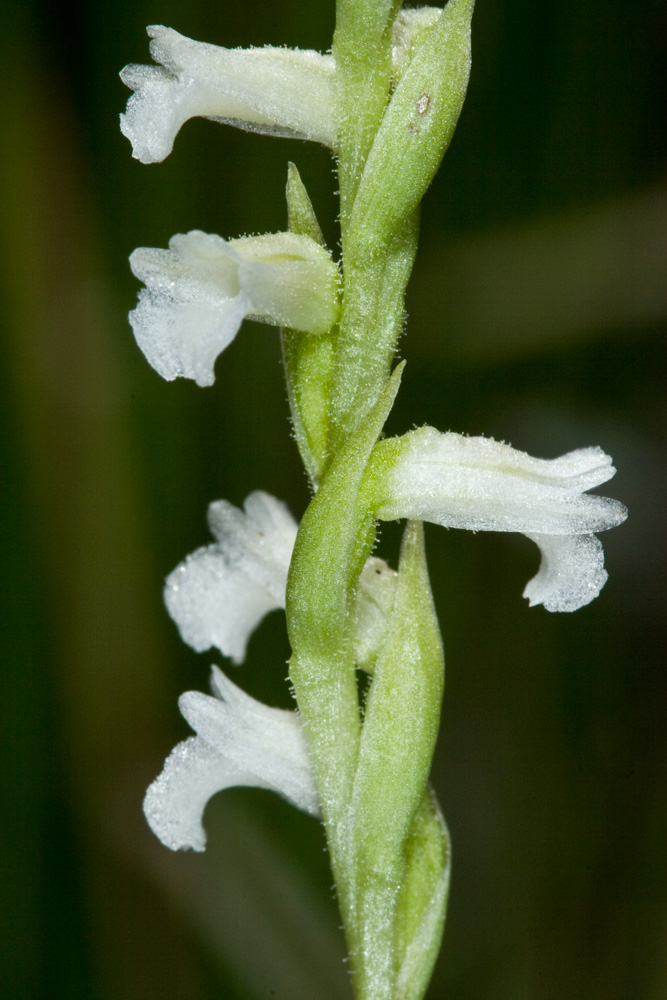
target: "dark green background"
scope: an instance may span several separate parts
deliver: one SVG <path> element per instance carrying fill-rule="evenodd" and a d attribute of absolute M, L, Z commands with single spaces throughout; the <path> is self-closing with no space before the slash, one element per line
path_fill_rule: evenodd
<path fill-rule="evenodd" d="M 189 550 L 206 542 L 205 505 L 219 496 L 240 504 L 251 488 L 269 489 L 301 514 L 309 496 L 289 432 L 276 331 L 248 324 L 221 358 L 214 389 L 161 381 L 138 352 L 125 318 L 137 292 L 126 258 L 136 245 L 165 246 L 171 234 L 197 228 L 230 236 L 283 229 L 286 161 L 297 162 L 332 246 L 336 246 L 332 162 L 324 149 L 244 134 L 200 120 L 186 124 L 165 164 L 140 166 L 116 127 L 127 93 L 116 74 L 127 61 L 147 61 L 146 23 L 164 22 L 193 37 L 230 46 L 271 43 L 327 49 L 333 26 L 333 2 L 93 2 L 54 6 L 5 0 L 0 17 L 4 77 L 0 110 L 2 393 L 2 552 L 1 974 L 5 998 L 332 1000 L 349 996 L 321 829 L 268 793 L 237 789 L 217 798 L 206 813 L 211 847 L 204 856 L 170 854 L 148 833 L 140 800 L 171 746 L 188 732 L 175 704 L 181 690 L 205 687 L 208 662 L 183 646 L 161 603 L 161 580 Z M 448 928 L 430 997 L 452 1000 L 663 1000 L 667 993 L 667 725 L 667 677 L 663 668 L 665 427 L 663 335 L 667 316 L 667 177 L 665 169 L 665 2 L 479 0 L 473 30 L 474 62 L 468 101 L 446 162 L 425 202 L 422 243 L 409 298 L 409 333 L 400 346 L 409 363 L 390 430 L 421 424 L 492 436 L 544 457 L 598 443 L 613 455 L 620 474 L 606 489 L 631 507 L 628 524 L 604 537 L 610 580 L 598 601 L 572 616 L 527 609 L 520 592 L 538 562 L 533 546 L 521 537 L 427 530 L 430 560 L 447 652 L 447 694 L 433 779 L 452 829 L 455 863 Z M 252 639 L 247 664 L 232 674 L 248 691 L 275 704 L 289 705 L 283 619 L 273 614 Z M 387 525 L 380 552 L 395 555 L 399 531 Z"/>

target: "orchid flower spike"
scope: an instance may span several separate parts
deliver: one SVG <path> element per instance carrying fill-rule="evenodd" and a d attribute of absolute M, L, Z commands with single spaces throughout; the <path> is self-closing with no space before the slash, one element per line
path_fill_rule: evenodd
<path fill-rule="evenodd" d="M 234 338 L 245 316 L 261 321 L 316 334 L 327 332 L 338 317 L 338 270 L 325 249 L 309 237 L 288 232 L 226 241 L 220 236 L 194 231 L 172 237 L 168 249 L 139 248 L 129 257 L 133 273 L 147 286 L 140 291 L 138 304 L 129 316 L 138 345 L 154 369 L 168 381 L 180 376 L 194 379 L 200 387 L 214 384 L 214 361 Z"/>
<path fill-rule="evenodd" d="M 178 744 L 167 758 L 162 773 L 147 789 L 143 809 L 150 827 L 163 844 L 173 850 L 188 848 L 198 851 L 205 850 L 206 837 L 201 820 L 208 800 L 217 792 L 229 787 L 244 786 L 265 788 L 275 791 L 296 807 L 314 816 L 319 815 L 319 804 L 306 743 L 298 713 L 268 707 L 244 693 L 214 665 L 211 676 L 212 697 L 195 691 L 185 692 L 179 700 L 180 712 L 197 734 Z"/>
<path fill-rule="evenodd" d="M 269 611 L 285 608 L 286 582 L 298 526 L 285 504 L 266 492 L 256 491 L 247 496 L 243 511 L 224 500 L 213 502 L 208 508 L 208 524 L 216 541 L 193 552 L 167 577 L 164 593 L 165 603 L 184 641 L 199 653 L 215 647 L 236 664 L 243 663 L 249 637 Z M 354 640 L 356 663 L 370 673 L 384 639 L 393 605 L 397 574 L 384 560 L 373 557 L 368 560 L 360 577 L 355 611 Z"/>
<path fill-rule="evenodd" d="M 538 459 L 492 439 L 445 433 L 426 427 L 378 444 L 372 463 L 370 481 L 378 518 L 385 520 L 404 518 L 427 520 L 444 526 L 474 530 L 523 532 L 539 546 L 542 556 L 540 569 L 523 591 L 531 606 L 541 604 L 549 611 L 573 611 L 593 601 L 607 581 L 602 546 L 593 533 L 620 525 L 627 517 L 627 509 L 616 500 L 588 495 L 586 491 L 607 481 L 615 474 L 611 458 L 598 447 L 582 448 L 552 460 Z"/>
<path fill-rule="evenodd" d="M 144 163 L 161 162 L 171 152 L 175 137 L 183 123 L 193 116 L 202 116 L 249 131 L 317 141 L 335 150 L 335 64 L 333 58 L 314 51 L 271 47 L 243 49 L 229 49 L 192 40 L 167 27 L 155 25 L 146 28 L 151 41 L 150 52 L 158 66 L 130 64 L 119 73 L 123 82 L 136 92 L 129 98 L 126 113 L 121 116 L 121 131 L 132 143 L 134 157 Z"/>

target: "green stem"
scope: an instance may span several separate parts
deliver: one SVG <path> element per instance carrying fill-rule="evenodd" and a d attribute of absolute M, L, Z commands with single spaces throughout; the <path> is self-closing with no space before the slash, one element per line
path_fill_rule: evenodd
<path fill-rule="evenodd" d="M 355 431 L 375 403 L 387 379 L 397 342 L 403 328 L 405 291 L 413 266 L 418 240 L 419 214 L 415 211 L 387 245 L 376 245 L 366 239 L 349 239 L 349 253 L 344 258 L 344 300 L 337 341 L 329 405 L 330 436 L 329 447 L 333 453 L 347 435 Z"/>
<path fill-rule="evenodd" d="M 356 580 L 372 548 L 375 536 L 373 515 L 358 499 L 367 460 L 395 399 L 402 371 L 399 367 L 389 381 L 382 396 L 360 429 L 340 449 L 302 520 L 297 537 L 288 580 L 286 605 L 288 630 L 293 653 L 290 663 L 290 674 L 308 741 L 321 805 L 341 911 L 350 943 L 356 941 L 353 847 L 350 829 L 350 808 L 358 760 L 361 731 L 357 685 L 350 632 Z"/>

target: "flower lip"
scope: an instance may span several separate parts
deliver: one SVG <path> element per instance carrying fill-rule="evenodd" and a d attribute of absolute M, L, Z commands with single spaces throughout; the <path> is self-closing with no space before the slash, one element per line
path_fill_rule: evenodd
<path fill-rule="evenodd" d="M 214 646 L 238 664 L 243 662 L 249 637 L 262 619 L 272 610 L 284 607 L 286 579 L 297 529 L 296 523 L 285 505 L 269 494 L 258 490 L 247 497 L 243 512 L 224 500 L 209 505 L 208 522 L 216 543 L 197 549 L 167 577 L 164 594 L 167 607 L 185 642 L 200 653 Z"/>
<path fill-rule="evenodd" d="M 538 572 L 526 585 L 523 594 L 531 607 L 542 604 L 548 611 L 574 611 L 588 604 L 597 597 L 608 578 L 604 565 L 604 556 L 601 542 L 595 535 L 577 535 L 565 536 L 528 534 L 529 538 L 537 544 L 541 552 L 541 564 Z"/>

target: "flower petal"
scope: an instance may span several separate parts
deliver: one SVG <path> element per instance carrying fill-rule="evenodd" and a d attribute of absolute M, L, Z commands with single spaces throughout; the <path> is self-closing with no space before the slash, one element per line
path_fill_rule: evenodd
<path fill-rule="evenodd" d="M 428 520 L 449 527 L 468 529 L 563 535 L 590 533 L 614 527 L 624 521 L 628 513 L 621 503 L 607 498 L 585 495 L 584 491 L 604 482 L 615 474 L 610 457 L 597 447 L 581 449 L 552 460 L 538 459 L 490 438 L 462 436 L 451 432 L 443 433 L 427 427 L 383 443 L 398 450 L 377 482 L 378 516 L 382 519 L 408 518 Z"/>
<path fill-rule="evenodd" d="M 175 136 L 184 122 L 194 116 L 208 117 L 251 131 L 315 140 L 335 149 L 335 64 L 333 58 L 313 51 L 281 48 L 228 49 L 192 40 L 167 27 L 155 25 L 147 28 L 151 43 L 151 54 L 159 66 L 128 65 L 121 72 L 121 80 L 136 91 L 128 101 L 126 113 L 121 116 L 121 131 L 132 143 L 134 157 L 144 163 L 159 162 L 171 152 Z"/>
<path fill-rule="evenodd" d="M 319 814 L 319 806 L 306 742 L 298 713 L 267 706 L 244 693 L 216 667 L 212 667 L 212 682 L 215 698 L 195 691 L 183 694 L 179 700 L 179 707 L 183 716 L 204 741 L 223 756 L 226 762 L 242 771 L 254 775 L 253 784 L 273 789 L 301 810 L 314 815 Z"/>
<path fill-rule="evenodd" d="M 243 662 L 249 637 L 266 614 L 277 608 L 284 608 L 286 579 L 297 529 L 297 525 L 286 506 L 267 493 L 258 491 L 249 495 L 244 504 L 245 512 L 222 500 L 210 505 L 208 515 L 210 527 L 217 543 L 199 549 L 185 559 L 167 578 L 164 593 L 166 605 L 184 641 L 200 653 L 213 645 L 236 663 Z"/>
<path fill-rule="evenodd" d="M 604 556 L 602 544 L 594 535 L 574 535 L 566 536 L 527 534 L 541 549 L 541 564 L 538 573 L 526 585 L 523 594 L 529 601 L 530 607 L 541 604 L 549 611 L 566 612 L 573 611 L 588 604 L 597 597 L 608 578 L 604 565 Z"/>
<path fill-rule="evenodd" d="M 327 332 L 339 316 L 338 271 L 326 250 L 309 237 L 287 232 L 227 241 L 220 236 L 196 230 L 171 237 L 168 250 L 139 247 L 130 257 L 132 272 L 147 286 L 139 292 L 139 304 L 129 316 L 136 340 L 151 365 L 168 381 L 180 376 L 193 378 L 200 386 L 213 385 L 215 360 L 235 336 L 246 314 L 261 321 L 317 334 Z"/>
<path fill-rule="evenodd" d="M 356 665 L 370 674 L 374 669 L 376 660 L 387 638 L 389 625 L 395 601 L 398 578 L 398 573 L 390 567 L 383 559 L 372 557 L 367 560 L 358 582 L 355 609 L 354 640 L 354 652 Z"/>
<path fill-rule="evenodd" d="M 248 311 L 254 319 L 315 334 L 326 333 L 338 319 L 340 307 L 338 292 L 340 276 L 337 268 L 327 251 L 311 237 L 301 234 L 284 232 L 231 240 L 231 245 L 240 257 L 239 274 L 240 284 L 250 303 Z"/>
<path fill-rule="evenodd" d="M 167 759 L 162 772 L 148 789 L 144 801 L 144 813 L 153 832 L 169 849 L 191 848 L 198 851 L 205 850 L 206 835 L 202 825 L 202 818 L 207 802 L 215 793 L 229 787 L 242 786 L 266 788 L 277 792 L 297 807 L 313 815 L 319 815 L 319 805 L 305 739 L 297 713 L 270 708 L 247 696 L 214 667 L 211 682 L 215 698 L 196 692 L 186 692 L 179 701 L 181 712 L 198 734 L 177 745 Z"/>
<path fill-rule="evenodd" d="M 267 613 L 276 609 L 284 609 L 286 582 L 298 526 L 286 505 L 268 493 L 256 490 L 247 497 L 242 511 L 224 500 L 213 502 L 208 508 L 208 523 L 216 542 L 193 551 L 166 579 L 164 594 L 165 603 L 184 641 L 199 653 L 215 646 L 238 665 L 243 662 L 249 637 Z M 354 633 L 355 660 L 362 669 L 372 670 L 374 660 L 382 644 L 393 604 L 397 574 L 384 560 L 374 557 L 368 560 L 359 580 L 356 603 Z"/>
<path fill-rule="evenodd" d="M 238 257 L 231 246 L 219 236 L 193 231 L 184 236 L 180 234 L 171 238 L 168 250 L 139 248 L 130 257 L 131 270 L 147 287 L 140 291 L 138 304 L 129 317 L 138 344 L 149 362 L 161 376 L 170 381 L 180 376 L 192 378 L 201 386 L 213 385 L 215 360 L 235 336 L 247 311 L 248 301 L 238 282 Z"/>
<path fill-rule="evenodd" d="M 267 590 L 279 606 L 284 606 L 285 586 L 298 526 L 289 509 L 284 503 L 268 493 L 258 490 L 249 494 L 244 503 L 244 512 L 223 500 L 213 502 L 208 508 L 208 524 L 219 545 L 224 551 L 229 564 L 244 571 Z"/>
<path fill-rule="evenodd" d="M 176 746 L 167 758 L 162 772 L 147 790 L 143 805 L 143 810 L 150 827 L 161 842 L 172 850 L 190 848 L 196 851 L 204 851 L 206 843 L 206 835 L 202 825 L 202 819 L 206 804 L 215 793 L 229 787 L 258 784 L 251 773 L 241 771 L 227 762 L 223 756 L 198 737 L 191 737 Z"/>

